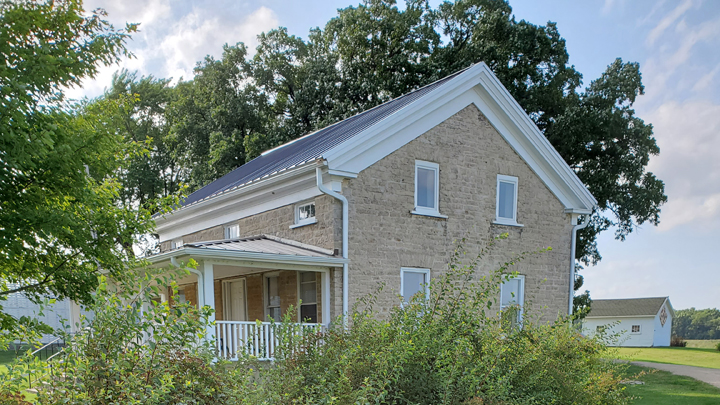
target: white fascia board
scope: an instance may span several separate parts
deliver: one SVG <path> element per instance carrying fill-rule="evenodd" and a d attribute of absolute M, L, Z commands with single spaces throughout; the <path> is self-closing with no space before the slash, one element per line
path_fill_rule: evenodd
<path fill-rule="evenodd" d="M 488 92 L 486 88 L 505 90 L 494 77 L 485 64 L 478 64 L 443 86 L 347 141 L 324 154 L 330 168 L 339 171 L 358 173 L 442 122 L 469 105 L 474 103 L 503 137 L 525 161 L 564 205 L 566 209 L 578 214 L 590 214 L 597 204 L 594 198 L 521 108 L 507 92 L 496 94 Z"/>
<path fill-rule="evenodd" d="M 163 253 L 146 258 L 147 262 L 154 264 L 162 263 L 168 261 L 172 258 L 188 257 L 189 258 L 205 260 L 235 260 L 241 262 L 251 262 L 280 264 L 299 265 L 333 267 L 339 267 L 348 261 L 340 257 L 323 257 L 301 256 L 275 254 L 240 251 L 184 247 L 182 248 Z"/>
<path fill-rule="evenodd" d="M 188 234 L 243 218 L 321 195 L 316 185 L 315 169 L 322 162 L 310 162 L 310 163 L 234 190 L 169 213 L 156 219 L 156 231 L 160 236 L 160 242 L 174 239 Z"/>

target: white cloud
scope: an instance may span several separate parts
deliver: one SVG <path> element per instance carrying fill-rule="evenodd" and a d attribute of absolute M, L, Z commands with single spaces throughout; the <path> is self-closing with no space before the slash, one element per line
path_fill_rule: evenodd
<path fill-rule="evenodd" d="M 659 37 L 678 19 L 690 9 L 693 4 L 693 0 L 685 0 L 674 9 L 667 15 L 651 30 L 646 39 L 647 46 L 652 46 Z"/>
<path fill-rule="evenodd" d="M 646 120 L 653 123 L 656 138 L 661 150 L 660 155 L 652 158 L 649 167 L 658 177 L 666 182 L 668 202 L 663 208 L 659 230 L 666 231 L 685 224 L 693 224 L 703 227 L 720 227 L 720 160 L 717 155 L 720 150 L 720 106 L 709 101 L 696 100 L 680 103 L 673 101 L 664 103 L 655 110 L 645 115 Z"/>
<path fill-rule="evenodd" d="M 701 77 L 697 81 L 693 87 L 693 90 L 697 92 L 703 92 L 709 89 L 711 86 L 714 78 L 720 70 L 720 65 L 717 65 L 714 69 L 709 72 Z"/>
<path fill-rule="evenodd" d="M 249 2 L 226 1 L 222 2 L 201 1 L 195 2 L 172 2 L 172 8 L 169 0 L 128 0 L 113 2 L 98 0 L 90 0 L 85 3 L 86 10 L 90 11 L 102 6 L 108 13 L 108 20 L 117 28 L 123 28 L 126 22 L 140 23 L 139 32 L 134 33 L 127 47 L 136 57 L 122 60 L 119 64 L 100 68 L 96 78 L 84 80 L 82 88 L 69 89 L 66 94 L 72 98 L 93 97 L 101 95 L 104 89 L 110 85 L 112 74 L 120 69 L 137 70 L 144 75 L 152 74 L 157 77 L 192 78 L 195 64 L 209 54 L 217 58 L 222 55 L 222 45 L 244 42 L 252 53 L 257 44 L 256 35 L 279 26 L 279 21 L 274 11 L 264 6 L 256 8 Z"/>
<path fill-rule="evenodd" d="M 192 76 L 192 70 L 197 62 L 209 54 L 219 58 L 222 51 L 222 47 L 225 43 L 232 44 L 243 41 L 252 50 L 257 44 L 256 36 L 264 31 L 277 27 L 278 23 L 277 17 L 273 11 L 263 6 L 253 12 L 239 22 L 229 19 L 223 19 L 219 16 L 211 16 L 199 9 L 195 9 L 172 26 L 171 33 L 163 38 L 157 50 L 163 54 L 165 59 L 164 70 L 165 75 L 176 79 L 182 76 L 186 78 Z"/>

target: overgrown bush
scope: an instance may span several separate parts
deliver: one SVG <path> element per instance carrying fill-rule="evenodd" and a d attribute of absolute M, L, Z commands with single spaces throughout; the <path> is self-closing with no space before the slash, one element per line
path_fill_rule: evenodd
<path fill-rule="evenodd" d="M 720 351 L 720 342 L 717 342 L 716 347 L 717 351 Z"/>
<path fill-rule="evenodd" d="M 675 335 L 671 337 L 670 347 L 685 347 L 687 346 L 687 342 L 683 337 Z"/>
<path fill-rule="evenodd" d="M 463 252 L 458 249 L 446 275 L 432 280 L 430 300 L 417 296 L 408 304 L 396 307 L 385 321 L 373 310 L 374 298 L 369 297 L 356 307 L 348 329 L 336 328 L 325 334 L 312 335 L 308 341 L 299 341 L 291 327 L 285 329 L 283 347 L 293 350 L 278 350 L 276 366 L 260 371 L 257 390 L 253 392 L 255 403 L 282 404 L 550 404 L 624 404 L 628 401 L 620 384 L 622 366 L 605 359 L 606 348 L 600 340 L 579 335 L 567 319 L 548 324 L 535 320 L 526 308 L 521 325 L 498 314 L 499 287 L 514 260 L 489 275 L 478 277 L 475 271 L 482 254 L 466 267 L 459 264 Z"/>
<path fill-rule="evenodd" d="M 243 390 L 248 381 L 248 374 L 241 368 L 229 367 L 224 363 L 214 363 L 214 351 L 204 338 L 210 310 L 205 308 L 198 310 L 190 304 L 180 304 L 170 307 L 167 302 L 159 303 L 160 286 L 175 285 L 171 277 L 141 273 L 116 286 L 103 279 L 96 297 L 96 305 L 92 309 L 95 315 L 91 323 L 83 320 L 84 332 L 73 336 L 65 336 L 68 343 L 61 356 L 46 364 L 28 356 L 9 366 L 9 373 L 0 376 L 0 391 L 9 402 L 31 382 L 38 391 L 37 403 L 50 405 L 63 404 L 217 404 L 242 403 L 244 397 Z"/>

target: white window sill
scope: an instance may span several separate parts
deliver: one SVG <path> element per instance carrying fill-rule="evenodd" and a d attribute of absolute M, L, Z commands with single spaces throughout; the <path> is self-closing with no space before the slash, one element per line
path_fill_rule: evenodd
<path fill-rule="evenodd" d="M 516 223 L 516 222 L 505 221 L 497 219 L 496 220 L 492 222 L 492 224 L 497 225 L 507 226 L 520 227 L 524 227 L 524 225 Z"/>
<path fill-rule="evenodd" d="M 437 218 L 446 219 L 449 217 L 439 213 L 421 212 L 419 212 L 414 210 L 410 212 L 413 215 L 425 216 Z"/>
<path fill-rule="evenodd" d="M 309 225 L 316 224 L 317 222 L 316 218 L 312 218 L 312 219 L 304 221 L 300 223 L 294 224 L 289 227 L 291 229 L 293 229 Z"/>

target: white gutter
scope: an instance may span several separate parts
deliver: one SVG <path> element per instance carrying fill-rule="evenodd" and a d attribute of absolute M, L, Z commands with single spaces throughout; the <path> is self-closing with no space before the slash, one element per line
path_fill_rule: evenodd
<path fill-rule="evenodd" d="M 571 259 L 570 268 L 569 299 L 569 309 L 568 314 L 572 316 L 573 312 L 574 286 L 575 280 L 575 263 L 577 231 L 583 229 L 588 225 L 590 220 L 591 214 L 586 214 L 583 223 L 574 226 L 572 230 L 571 237 Z"/>
<path fill-rule="evenodd" d="M 170 257 L 170 261 L 172 265 L 178 268 L 184 269 L 192 273 L 197 275 L 198 289 L 197 287 L 198 293 L 198 308 L 202 308 L 205 304 L 204 295 L 204 278 L 202 273 L 198 270 L 193 268 L 185 267 L 181 266 L 177 260 L 175 256 Z"/>
<path fill-rule="evenodd" d="M 325 187 L 322 180 L 322 168 L 317 166 L 316 171 L 317 187 L 321 192 L 339 200 L 342 202 L 342 256 L 345 261 L 343 264 L 343 272 L 342 313 L 343 325 L 347 328 L 348 302 L 348 274 L 349 274 L 347 261 L 348 257 L 348 218 L 349 214 L 348 201 L 344 196 Z"/>

